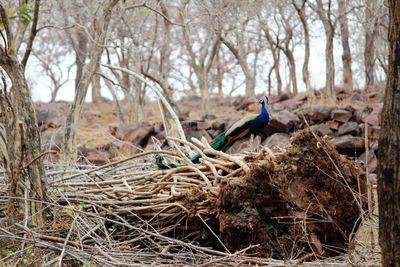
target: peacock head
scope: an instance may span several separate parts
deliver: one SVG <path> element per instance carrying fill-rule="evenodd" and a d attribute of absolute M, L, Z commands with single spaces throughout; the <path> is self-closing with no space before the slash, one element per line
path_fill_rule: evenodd
<path fill-rule="evenodd" d="M 267 96 L 260 98 L 258 101 L 261 105 L 268 104 L 269 100 Z"/>

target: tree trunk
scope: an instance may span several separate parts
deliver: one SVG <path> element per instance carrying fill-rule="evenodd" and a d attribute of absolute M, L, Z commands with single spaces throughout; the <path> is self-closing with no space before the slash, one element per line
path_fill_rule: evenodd
<path fill-rule="evenodd" d="M 346 0 L 338 0 L 339 13 L 340 33 L 341 37 L 343 53 L 342 55 L 343 69 L 343 82 L 346 87 L 352 89 L 353 87 L 351 62 L 352 62 L 350 46 L 349 45 L 349 35 L 348 20 L 345 12 Z"/>
<path fill-rule="evenodd" d="M 390 44 L 388 76 L 383 109 L 382 114 L 382 128 L 379 141 L 378 164 L 378 186 L 379 208 L 379 239 L 382 252 L 382 266 L 400 266 L 400 201 L 400 118 L 399 114 L 400 106 L 400 27 L 400 2 L 395 0 L 388 0 L 390 21 L 389 24 L 389 40 Z"/>
<path fill-rule="evenodd" d="M 297 86 L 296 67 L 294 58 L 293 53 L 291 50 L 288 49 L 284 51 L 286 56 L 287 56 L 289 63 L 289 69 L 291 82 L 292 88 L 292 92 L 290 92 L 297 96 L 298 90 Z"/>
<path fill-rule="evenodd" d="M 99 75 L 93 75 L 91 84 L 92 86 L 92 103 L 98 103 L 100 102 L 101 94 L 100 77 Z"/>
<path fill-rule="evenodd" d="M 325 56 L 326 66 L 326 80 L 325 93 L 326 97 L 330 103 L 335 103 L 337 99 L 336 98 L 336 94 L 334 89 L 335 75 L 335 70 L 333 50 L 334 50 L 333 45 L 334 33 L 334 27 L 332 22 L 330 18 L 330 10 L 326 11 L 324 9 L 323 4 L 321 0 L 317 0 L 317 7 L 313 7 L 316 11 L 324 27 L 326 38 Z M 331 3 L 329 2 L 329 8 Z"/>
<path fill-rule="evenodd" d="M 64 134 L 63 148 L 62 150 L 61 159 L 63 162 L 68 164 L 76 161 L 77 157 L 76 140 L 76 132 L 80 115 L 90 82 L 99 64 L 100 58 L 103 51 L 103 46 L 97 46 L 98 43 L 103 45 L 106 44 L 108 26 L 110 21 L 113 8 L 118 2 L 118 0 L 109 0 L 105 5 L 102 14 L 97 15 L 99 18 L 98 25 L 95 37 L 95 43 L 93 43 L 94 49 L 93 47 L 91 57 L 89 63 L 83 67 L 82 76 L 78 83 L 76 88 L 75 97 L 70 110 L 67 116 Z"/>
<path fill-rule="evenodd" d="M 327 35 L 327 41 L 325 53 L 327 54 L 325 55 L 326 61 L 326 96 L 329 101 L 333 103 L 336 102 L 336 95 L 334 87 L 335 75 L 335 70 L 333 49 L 333 32 Z"/>
<path fill-rule="evenodd" d="M 366 2 L 365 15 L 366 19 L 365 24 L 365 43 L 364 54 L 365 76 L 365 87 L 366 89 L 374 85 L 375 81 L 375 62 L 376 58 L 375 41 L 376 36 L 378 33 L 379 23 L 379 19 L 378 14 L 375 14 L 375 10 L 379 8 L 378 4 L 376 0 L 368 0 Z"/>
<path fill-rule="evenodd" d="M 8 132 L 7 136 L 13 138 L 7 141 L 9 144 L 8 148 L 9 160 L 14 162 L 8 162 L 7 174 L 9 178 L 9 195 L 21 198 L 24 198 L 24 191 L 27 193 L 26 198 L 34 200 L 25 203 L 21 200 L 13 198 L 9 198 L 7 206 L 7 211 L 11 224 L 17 215 L 16 211 L 23 211 L 28 224 L 39 226 L 43 225 L 45 219 L 44 202 L 46 194 L 46 184 L 44 166 L 41 157 L 37 158 L 41 152 L 41 140 L 34 108 L 31 98 L 29 88 L 24 75 L 24 66 L 17 61 L 16 57 L 3 55 L 0 63 L 1 67 L 6 71 L 12 83 L 12 89 L 11 93 L 2 97 L 10 97 L 9 109 L 13 111 L 13 119 L 7 118 L 8 126 L 19 127 L 12 129 L 6 129 Z"/>
<path fill-rule="evenodd" d="M 305 6 L 306 0 L 304 0 L 301 7 L 298 7 L 295 2 L 295 0 L 293 0 L 292 3 L 294 6 L 302 24 L 304 33 L 304 46 L 305 50 L 304 59 L 302 70 L 303 80 L 306 87 L 307 96 L 309 105 L 313 103 L 315 99 L 315 96 L 313 91 L 311 87 L 311 85 L 308 66 L 309 65 L 310 51 L 310 39 L 308 25 L 306 17 L 305 8 Z"/>
<path fill-rule="evenodd" d="M 280 50 L 277 49 L 278 43 L 274 41 L 267 27 L 264 27 L 263 29 L 270 47 L 274 62 L 273 67 L 275 71 L 275 74 L 277 82 L 277 95 L 282 95 L 282 81 L 280 73 L 280 53 L 279 55 Z"/>

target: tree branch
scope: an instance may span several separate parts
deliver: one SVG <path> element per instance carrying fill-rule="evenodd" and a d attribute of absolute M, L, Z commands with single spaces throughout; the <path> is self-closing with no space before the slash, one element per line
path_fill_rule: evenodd
<path fill-rule="evenodd" d="M 34 14 L 32 22 L 31 30 L 28 42 L 24 56 L 21 62 L 21 63 L 25 68 L 27 63 L 27 62 L 32 50 L 32 45 L 37 33 L 37 27 L 39 16 L 40 0 L 35 0 L 34 10 Z"/>

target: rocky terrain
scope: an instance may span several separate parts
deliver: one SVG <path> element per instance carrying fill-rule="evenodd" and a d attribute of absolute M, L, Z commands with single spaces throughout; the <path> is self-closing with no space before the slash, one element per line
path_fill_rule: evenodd
<path fill-rule="evenodd" d="M 258 145 L 266 146 L 274 150 L 282 149 L 288 141 L 298 130 L 310 127 L 314 133 L 327 139 L 336 145 L 338 152 L 367 164 L 372 181 L 377 180 L 374 174 L 377 164 L 376 154 L 378 147 L 377 141 L 380 133 L 380 118 L 383 105 L 383 88 L 375 88 L 367 91 L 361 90 L 349 90 L 338 86 L 336 90 L 338 101 L 337 106 L 327 105 L 321 97 L 321 91 L 316 91 L 317 99 L 314 104 L 310 105 L 304 92 L 294 96 L 284 94 L 280 96 L 270 96 L 268 108 L 271 116 L 270 122 L 258 140 Z M 161 144 L 165 144 L 165 135 L 164 128 L 155 104 L 146 105 L 144 122 L 130 124 L 118 123 L 115 111 L 111 102 L 99 105 L 86 104 L 82 114 L 78 132 L 79 149 L 82 163 L 101 165 L 125 157 L 143 150 L 150 150 L 155 148 L 155 140 L 159 140 Z M 214 99 L 212 104 L 214 113 L 204 117 L 200 116 L 200 101 L 195 97 L 180 100 L 175 104 L 179 109 L 179 117 L 186 136 L 199 138 L 203 136 L 210 140 L 249 112 L 257 112 L 259 107 L 254 99 L 239 96 L 228 99 Z M 68 107 L 66 102 L 45 103 L 36 104 L 38 122 L 41 128 L 43 143 L 47 149 L 59 151 L 62 138 L 62 127 Z M 230 152 L 234 152 L 248 149 L 247 143 L 241 142 L 232 147 Z M 49 154 L 46 160 L 52 162 L 58 162 L 59 154 Z M 368 139 L 364 138 L 367 130 Z M 370 148 L 366 154 L 366 147 Z"/>

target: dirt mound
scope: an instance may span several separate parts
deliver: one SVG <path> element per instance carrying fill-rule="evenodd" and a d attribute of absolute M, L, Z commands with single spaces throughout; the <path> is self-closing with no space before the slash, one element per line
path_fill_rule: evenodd
<path fill-rule="evenodd" d="M 271 159 L 253 159 L 251 166 L 251 174 L 246 178 L 240 178 L 228 180 L 221 184 L 219 199 L 216 204 L 219 215 L 219 230 L 223 242 L 230 250 L 235 251 L 245 248 L 250 245 L 261 244 L 251 251 L 259 256 L 286 259 L 295 258 L 313 252 L 317 255 L 332 256 L 347 250 L 360 221 L 360 216 L 366 208 L 366 190 L 365 173 L 360 164 L 353 161 L 338 153 L 334 145 L 322 139 L 316 137 L 310 132 L 306 130 L 298 133 L 293 139 L 286 152 Z"/>

